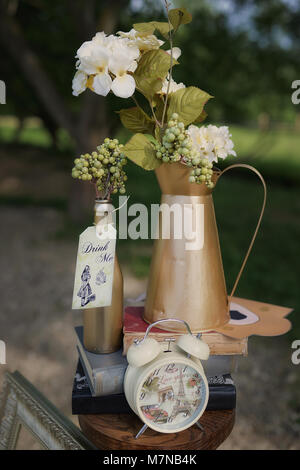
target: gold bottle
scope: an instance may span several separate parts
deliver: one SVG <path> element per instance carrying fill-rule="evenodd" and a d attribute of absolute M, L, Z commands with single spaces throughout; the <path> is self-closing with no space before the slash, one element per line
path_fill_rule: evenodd
<path fill-rule="evenodd" d="M 99 354 L 111 353 L 120 349 L 122 342 L 122 329 L 123 307 L 123 279 L 117 256 L 115 253 L 114 268 L 114 273 L 112 293 L 112 301 L 111 306 L 86 309 L 83 310 L 84 345 L 87 350 L 94 353 Z M 110 201 L 97 199 L 96 198 L 94 212 L 94 221 L 96 225 L 100 220 L 109 223 L 113 222 L 112 212 L 114 208 Z"/>

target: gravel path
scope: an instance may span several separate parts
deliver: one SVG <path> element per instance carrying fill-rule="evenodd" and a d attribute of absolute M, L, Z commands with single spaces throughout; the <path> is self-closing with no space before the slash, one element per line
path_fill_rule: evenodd
<path fill-rule="evenodd" d="M 7 343 L 7 366 L 0 365 L 0 387 L 5 369 L 13 370 L 17 369 L 40 390 L 64 413 L 76 422 L 76 417 L 71 418 L 71 393 L 73 377 L 77 359 L 73 326 L 80 322 L 80 317 L 72 312 L 70 306 L 71 302 L 73 277 L 77 247 L 75 242 L 57 239 L 55 235 L 63 226 L 63 213 L 50 209 L 1 207 L 1 234 L 0 253 L 1 285 L 0 338 Z M 285 338 L 260 338 L 256 337 L 249 340 L 249 357 L 240 361 L 239 369 L 234 377 L 237 385 L 238 401 L 236 424 L 232 434 L 222 446 L 223 449 L 300 449 L 300 430 L 299 426 L 300 404 L 299 394 L 300 376 L 300 366 L 293 366 L 290 359 L 291 353 L 290 346 Z M 125 280 L 125 295 L 132 298 L 145 290 L 146 281 L 136 279 L 123 268 Z M 31 447 L 24 437 L 25 447 Z"/>

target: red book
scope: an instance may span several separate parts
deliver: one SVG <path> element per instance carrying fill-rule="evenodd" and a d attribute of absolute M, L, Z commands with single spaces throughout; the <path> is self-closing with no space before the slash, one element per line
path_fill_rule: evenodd
<path fill-rule="evenodd" d="M 202 333 L 202 338 L 209 346 L 212 355 L 247 355 L 247 338 L 239 339 L 231 338 L 215 331 Z M 143 319 L 144 306 L 129 306 L 125 308 L 123 334 L 124 332 L 123 345 L 123 354 L 126 354 L 129 347 L 134 341 L 136 339 L 142 339 L 149 324 Z M 148 335 L 160 342 L 166 342 L 166 340 L 172 338 L 176 340 L 183 333 L 178 332 L 162 330 L 156 327 L 153 327 Z"/>

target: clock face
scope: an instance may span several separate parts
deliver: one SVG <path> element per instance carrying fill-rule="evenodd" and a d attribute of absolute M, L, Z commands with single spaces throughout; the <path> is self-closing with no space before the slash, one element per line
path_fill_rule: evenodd
<path fill-rule="evenodd" d="M 199 372 L 192 367 L 181 363 L 168 363 L 152 371 L 143 384 L 140 393 L 138 400 L 138 406 L 145 422 L 151 427 L 152 425 L 166 431 L 179 430 L 184 427 L 188 427 L 191 422 L 200 414 L 207 402 L 207 391 L 206 384 Z"/>

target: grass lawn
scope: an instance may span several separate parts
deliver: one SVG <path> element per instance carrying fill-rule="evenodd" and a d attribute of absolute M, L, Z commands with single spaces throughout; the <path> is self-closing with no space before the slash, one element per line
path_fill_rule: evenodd
<path fill-rule="evenodd" d="M 51 144 L 51 137 L 46 129 L 35 123 L 27 126 L 22 130 L 19 136 L 19 142 L 23 144 L 37 145 L 38 146 L 48 148 Z M 14 119 L 6 118 L 2 117 L 0 123 L 0 142 L 6 143 L 10 143 L 14 138 L 16 131 L 16 123 Z"/>
<path fill-rule="evenodd" d="M 264 133 L 260 132 L 256 129 L 251 129 L 244 127 L 230 126 L 238 157 L 248 163 L 252 164 L 269 176 L 278 179 L 291 182 L 300 182 L 300 134 L 295 132 L 290 132 L 283 130 L 278 131 L 272 130 Z M 238 159 L 231 159 L 236 161 Z"/>

